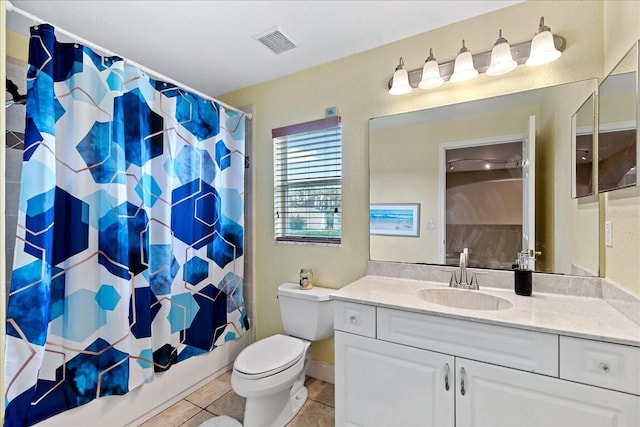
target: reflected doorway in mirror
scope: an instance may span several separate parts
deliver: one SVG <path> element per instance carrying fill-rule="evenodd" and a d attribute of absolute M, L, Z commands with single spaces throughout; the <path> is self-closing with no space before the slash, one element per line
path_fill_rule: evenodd
<path fill-rule="evenodd" d="M 441 191 L 443 196 L 441 217 L 445 225 L 442 230 L 444 232 L 443 241 L 444 262 L 448 265 L 456 264 L 459 255 L 466 246 L 470 249 L 468 265 L 473 267 L 509 269 L 523 244 L 523 151 L 523 135 L 507 136 L 445 143 L 441 145 Z"/>

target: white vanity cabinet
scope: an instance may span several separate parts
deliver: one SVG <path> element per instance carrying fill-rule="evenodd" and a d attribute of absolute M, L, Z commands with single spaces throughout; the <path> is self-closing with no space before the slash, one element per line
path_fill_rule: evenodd
<path fill-rule="evenodd" d="M 335 426 L 640 426 L 640 396 L 633 394 L 639 380 L 640 348 L 573 338 L 562 348 L 565 338 L 554 334 L 343 301 L 335 301 L 335 371 Z"/>
<path fill-rule="evenodd" d="M 502 426 L 506 427 L 527 426 L 638 426 L 640 421 L 640 398 L 632 395 L 507 368 L 464 359 L 456 358 L 457 391 L 456 396 L 456 426 Z M 463 382 L 465 393 L 460 392 Z M 459 374 L 464 368 L 464 375 Z"/>
<path fill-rule="evenodd" d="M 335 335 L 336 359 L 336 387 L 335 391 L 336 407 L 336 426 L 452 426 L 454 422 L 454 357 L 446 355 L 337 331 Z"/>

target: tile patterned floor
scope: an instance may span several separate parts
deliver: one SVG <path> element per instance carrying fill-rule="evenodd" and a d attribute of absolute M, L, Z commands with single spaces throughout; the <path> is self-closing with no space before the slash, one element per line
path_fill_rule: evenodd
<path fill-rule="evenodd" d="M 231 373 L 227 372 L 220 377 L 207 384 L 177 403 L 140 425 L 139 427 L 196 427 L 208 419 L 216 415 L 224 415 L 232 417 L 242 422 L 244 410 L 245 399 L 235 393 L 230 386 Z M 308 400 L 300 411 L 286 427 L 305 427 L 309 426 L 324 427 L 334 426 L 334 385 L 323 381 L 308 377 L 305 383 L 309 393 Z"/>

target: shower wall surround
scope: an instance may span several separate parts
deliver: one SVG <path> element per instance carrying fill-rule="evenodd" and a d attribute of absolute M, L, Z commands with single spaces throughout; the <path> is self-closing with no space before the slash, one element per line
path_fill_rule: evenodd
<path fill-rule="evenodd" d="M 20 179 L 22 167 L 22 142 L 24 138 L 25 120 L 25 105 L 15 104 L 5 109 L 6 126 L 5 171 L 5 238 L 3 243 L 6 265 L 6 296 L 9 292 L 15 244 L 20 186 Z M 7 76 L 18 88 L 19 94 L 26 94 L 26 63 L 12 58 L 7 58 Z"/>
<path fill-rule="evenodd" d="M 13 264 L 13 256 L 15 245 L 18 214 L 18 205 L 20 189 L 20 178 L 22 166 L 22 150 L 18 149 L 6 148 L 5 181 L 5 222 L 6 236 L 4 244 L 6 264 L 7 265 L 6 274 L 6 291 L 8 296 L 9 292 L 11 275 L 11 267 Z"/>

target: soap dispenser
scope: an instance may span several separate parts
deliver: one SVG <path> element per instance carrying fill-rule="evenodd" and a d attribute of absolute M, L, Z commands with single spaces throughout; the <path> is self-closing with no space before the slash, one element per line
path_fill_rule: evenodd
<path fill-rule="evenodd" d="M 523 251 L 518 254 L 516 262 L 514 265 L 514 290 L 517 295 L 526 296 L 531 296 L 532 292 L 532 272 L 529 268 L 529 262 L 528 251 Z"/>

